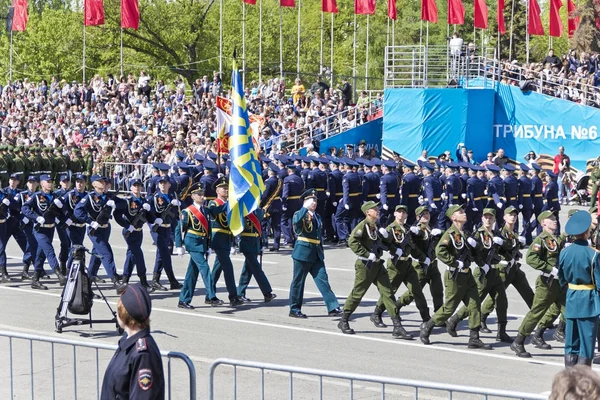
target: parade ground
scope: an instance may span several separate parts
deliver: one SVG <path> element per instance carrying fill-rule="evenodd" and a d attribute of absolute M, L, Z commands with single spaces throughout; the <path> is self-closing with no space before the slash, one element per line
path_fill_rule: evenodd
<path fill-rule="evenodd" d="M 356 335 L 343 335 L 337 327 L 338 317 L 329 317 L 319 293 L 311 278 L 307 279 L 303 311 L 308 319 L 295 319 L 288 316 L 288 297 L 292 271 L 291 248 L 284 248 L 278 253 L 265 252 L 262 265 L 278 299 L 263 304 L 262 295 L 253 281 L 247 295 L 253 301 L 237 308 L 225 306 L 213 307 L 204 304 L 204 290 L 200 279 L 192 304 L 197 308 L 190 311 L 177 308 L 178 291 L 156 292 L 151 295 L 153 303 L 151 330 L 161 350 L 183 352 L 195 363 L 199 400 L 207 397 L 209 365 L 217 358 L 229 358 L 365 374 L 547 394 L 550 390 L 553 377 L 563 366 L 563 345 L 551 339 L 552 330 L 545 333 L 552 350 L 540 350 L 526 342 L 526 347 L 534 358 L 524 359 L 517 358 L 507 344 L 495 342 L 496 320 L 494 314 L 487 320 L 493 334 L 480 334 L 483 341 L 494 346 L 492 351 L 469 350 L 467 321 L 459 323 L 459 337 L 451 338 L 442 327 L 435 328 L 431 337 L 432 345 L 424 346 L 418 338 L 420 318 L 414 304 L 401 310 L 404 327 L 415 336 L 412 341 L 392 339 L 391 319 L 384 313 L 388 328 L 375 328 L 368 319 L 378 297 L 376 287 L 370 289 L 350 323 Z M 62 293 L 55 277 L 46 281 L 49 291 L 32 290 L 27 282 L 15 281 L 0 286 L 0 302 L 2 309 L 0 329 L 19 332 L 115 345 L 119 338 L 113 325 L 67 327 L 61 335 L 54 332 L 54 316 Z M 34 378 L 29 375 L 30 349 L 28 344 L 15 342 L 12 355 L 8 351 L 8 339 L 0 337 L 0 382 L 0 399 L 11 398 L 8 386 L 11 360 L 14 379 L 14 399 L 31 399 L 31 383 L 35 385 L 35 399 L 73 398 L 73 348 L 68 346 L 55 347 L 56 364 L 52 368 L 50 346 L 33 345 Z M 325 252 L 325 261 L 332 288 L 342 305 L 353 284 L 355 255 L 347 248 L 327 246 Z M 81 387 L 78 398 L 95 398 L 97 368 L 101 384 L 104 369 L 113 352 L 104 351 L 98 365 L 84 353 L 95 350 L 83 349 L 77 352 L 77 382 Z M 237 370 L 237 399 L 259 399 L 261 378 L 259 373 L 242 369 Z M 507 291 L 509 302 L 508 334 L 513 337 L 527 310 L 526 304 L 511 286 Z M 282 373 L 271 373 L 265 377 L 265 398 L 279 399 L 288 398 L 289 376 Z M 216 399 L 233 399 L 232 368 L 220 366 L 216 371 Z M 173 398 L 186 398 L 188 377 L 185 368 L 175 360 L 170 382 Z M 314 378 L 298 378 L 293 385 L 294 399 L 317 398 L 318 385 Z M 118 272 L 122 271 L 126 245 L 118 226 L 114 222 L 111 239 Z M 7 249 L 10 277 L 20 277 L 22 253 L 12 239 Z M 323 387 L 327 398 L 348 398 L 348 388 L 341 382 L 326 380 Z M 143 248 L 150 278 L 156 253 L 148 231 L 146 227 Z M 182 282 L 190 256 L 183 257 L 173 256 L 173 265 L 177 277 Z M 94 318 L 111 318 L 108 309 L 101 300 L 94 300 Z M 364 392 L 359 398 L 381 398 L 366 385 L 355 387 L 355 393 Z M 538 272 L 526 265 L 522 266 L 533 289 Z M 232 257 L 238 281 L 244 255 L 237 254 Z M 400 390 L 388 392 L 387 398 L 411 398 L 411 393 Z M 118 298 L 114 289 L 106 289 L 110 306 L 115 307 Z M 218 295 L 223 301 L 228 299 L 221 278 Z M 51 389 L 52 371 L 58 383 L 54 397 Z M 563 227 L 569 207 L 564 207 L 560 214 Z M 425 287 L 425 293 L 432 309 L 429 289 Z M 212 254 L 209 263 L 212 267 L 215 258 Z"/>

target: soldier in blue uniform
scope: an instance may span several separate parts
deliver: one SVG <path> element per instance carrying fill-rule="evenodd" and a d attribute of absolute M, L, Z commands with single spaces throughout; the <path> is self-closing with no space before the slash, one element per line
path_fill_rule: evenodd
<path fill-rule="evenodd" d="M 13 237 L 21 249 L 24 255 L 27 251 L 27 240 L 23 231 L 19 229 L 20 221 L 20 209 L 15 199 L 21 191 L 18 187 L 20 182 L 20 174 L 12 174 L 9 179 L 9 185 L 2 190 L 3 195 L 10 201 L 9 206 L 10 213 L 6 222 L 6 244 Z M 27 273 L 26 277 L 29 277 Z"/>
<path fill-rule="evenodd" d="M 577 364 L 592 365 L 598 327 L 598 315 L 600 315 L 600 298 L 598 282 L 600 282 L 600 262 L 595 251 L 589 247 L 588 242 L 592 218 L 587 211 L 578 211 L 568 221 L 565 227 L 566 234 L 575 236 L 575 242 L 560 253 L 559 258 L 558 277 L 561 287 L 567 287 L 565 311 L 566 324 L 565 353 L 565 367 L 571 367 Z"/>
<path fill-rule="evenodd" d="M 427 208 L 429 212 L 429 218 L 428 222 L 430 226 L 437 226 L 438 217 L 443 206 L 442 203 L 442 185 L 439 179 L 434 176 L 434 165 L 428 162 L 419 161 L 419 165 L 422 171 L 423 177 L 421 184 L 422 188 L 422 199 L 423 203 Z"/>
<path fill-rule="evenodd" d="M 303 157 L 301 160 L 301 164 L 300 177 L 302 178 L 304 185 L 304 187 L 307 187 L 308 183 L 308 177 L 311 170 L 310 167 L 310 158 L 308 157 Z"/>
<path fill-rule="evenodd" d="M 328 184 L 327 174 L 325 170 L 329 160 L 312 157 L 310 165 L 312 169 L 307 176 L 306 185 L 306 189 L 315 189 L 317 194 L 317 213 L 322 216 L 325 216 L 326 204 L 328 198 L 327 194 Z"/>
<path fill-rule="evenodd" d="M 391 160 L 386 160 L 382 162 L 381 169 L 383 174 L 380 179 L 379 184 L 379 196 L 376 197 L 380 200 L 380 216 L 379 223 L 382 225 L 387 226 L 393 218 L 393 213 L 399 201 L 399 183 L 395 174 L 393 174 L 391 166 L 396 164 Z"/>
<path fill-rule="evenodd" d="M 400 204 L 407 207 L 408 217 L 406 223 L 411 226 L 416 221 L 415 211 L 419 204 L 419 198 L 421 191 L 421 181 L 414 172 L 415 164 L 405 160 L 403 163 L 403 175 L 402 180 Z"/>
<path fill-rule="evenodd" d="M 216 172 L 217 168 L 216 164 L 212 161 L 207 159 L 203 163 L 204 173 L 200 179 L 200 183 L 205 190 L 204 200 L 206 204 L 212 200 L 216 199 L 216 193 L 214 188 L 214 184 L 217 179 L 217 175 Z"/>
<path fill-rule="evenodd" d="M 59 200 L 64 204 L 62 209 L 64 214 L 63 218 L 67 227 L 66 232 L 72 245 L 82 245 L 85 237 L 86 226 L 85 222 L 77 219 L 74 215 L 74 211 L 76 206 L 83 198 L 87 194 L 85 190 L 87 179 L 86 175 L 79 173 L 74 175 L 75 184 L 75 188 L 62 195 Z M 73 256 L 69 251 L 69 257 Z"/>
<path fill-rule="evenodd" d="M 117 202 L 117 206 L 114 213 L 115 220 L 119 225 L 123 227 L 122 233 L 127 244 L 126 258 L 124 263 L 122 285 L 116 292 L 120 294 L 127 287 L 135 265 L 141 285 L 147 289 L 151 289 L 147 282 L 146 271 L 146 266 L 144 254 L 142 250 L 143 234 L 142 230 L 144 224 L 148 219 L 148 214 L 152 208 L 142 193 L 142 183 L 140 179 L 131 179 L 130 186 L 131 195 Z"/>
<path fill-rule="evenodd" d="M 380 177 L 377 172 L 378 168 L 373 162 L 369 160 L 365 160 L 365 175 L 363 181 L 363 198 L 367 201 L 377 201 L 378 193 L 380 196 Z"/>
<path fill-rule="evenodd" d="M 219 279 L 222 271 L 224 276 L 227 290 L 229 296 L 230 306 L 234 307 L 243 304 L 237 293 L 237 289 L 235 281 L 233 265 L 230 258 L 230 251 L 233 245 L 233 236 L 228 224 L 227 213 L 228 191 L 228 182 L 226 178 L 222 177 L 215 181 L 214 186 L 217 195 L 216 199 L 210 201 L 208 205 L 208 210 L 210 217 L 212 235 L 210 245 L 215 252 L 216 258 L 211 274 L 213 289 L 216 294 L 216 284 Z M 207 295 L 206 302 L 210 302 L 210 298 Z"/>
<path fill-rule="evenodd" d="M 349 231 L 353 230 L 359 220 L 362 213 L 360 209 L 363 200 L 362 195 L 361 179 L 358 174 L 351 169 L 347 169 L 342 181 L 343 195 L 341 200 L 338 204 L 335 217 L 337 234 L 339 238 L 338 245 L 347 246 L 347 242 Z M 350 168 L 357 166 L 359 164 L 350 159 L 344 159 L 344 164 Z"/>
<path fill-rule="evenodd" d="M 546 186 L 544 190 L 544 203 L 542 211 L 551 211 L 555 215 L 557 224 L 556 223 L 556 228 L 555 235 L 560 235 L 561 224 L 560 224 L 559 213 L 561 209 L 558 193 L 557 175 L 550 170 L 546 170 Z"/>
<path fill-rule="evenodd" d="M 36 253 L 34 266 L 35 270 L 31 286 L 34 289 L 38 289 L 47 290 L 47 287 L 40 283 L 39 280 L 42 275 L 44 262 L 47 259 L 51 268 L 57 276 L 61 287 L 66 283 L 66 278 L 60 269 L 59 263 L 56 257 L 52 243 L 56 221 L 58 214 L 49 213 L 53 204 L 59 209 L 63 207 L 62 203 L 59 199 L 55 199 L 52 193 L 53 183 L 49 175 L 44 174 L 40 176 L 41 184 L 41 191 L 34 193 L 22 207 L 22 214 L 31 221 L 35 221 L 36 225 L 33 230 L 33 236 L 38 244 Z"/>
<path fill-rule="evenodd" d="M 11 280 L 9 275 L 7 269 L 6 246 L 8 241 L 7 230 L 7 223 L 10 212 L 11 199 L 2 191 L 0 191 L 0 282 L 5 283 L 10 282 Z"/>
<path fill-rule="evenodd" d="M 200 154 L 196 153 L 195 155 L 194 153 L 194 165 L 191 170 L 192 180 L 193 178 L 194 183 L 199 182 L 200 178 L 202 177 L 204 172 L 203 163 L 205 160 L 204 156 Z"/>
<path fill-rule="evenodd" d="M 33 222 L 22 213 L 22 207 L 37 190 L 39 184 L 37 177 L 32 175 L 28 177 L 25 190 L 17 193 L 11 205 L 11 215 L 19 220 L 19 227 L 23 232 L 25 236 L 27 244 L 23 257 L 23 263 L 22 280 L 27 280 L 31 279 L 29 272 L 30 267 L 34 260 L 37 250 L 38 243 L 33 235 Z"/>
<path fill-rule="evenodd" d="M 336 316 L 342 314 L 338 301 L 330 286 L 324 262 L 324 254 L 322 240 L 322 224 L 320 216 L 316 213 L 317 201 L 316 189 L 309 189 L 303 194 L 301 199 L 303 203 L 302 208 L 294 214 L 293 219 L 294 230 L 297 235 L 297 238 L 292 255 L 294 264 L 293 277 L 290 289 L 290 317 L 303 318 L 307 317 L 301 310 L 303 302 L 304 288 L 307 275 L 311 274 L 319 291 L 322 295 L 329 315 Z"/>
<path fill-rule="evenodd" d="M 69 251 L 71 247 L 71 243 L 69 237 L 67 233 L 67 227 L 65 224 L 59 223 L 56 228 L 60 243 L 59 262 L 61 271 L 65 276 L 67 272 L 66 268 L 69 255 Z M 62 198 L 70 189 L 71 180 L 68 175 L 63 175 L 59 177 L 60 188 L 56 190 L 53 194 L 55 198 Z"/>
<path fill-rule="evenodd" d="M 148 196 L 152 196 L 156 190 L 157 188 L 159 178 L 160 180 L 159 164 L 161 163 L 153 163 L 152 166 L 152 177 L 148 180 L 147 189 L 147 194 Z"/>
<path fill-rule="evenodd" d="M 177 164 L 178 173 L 175 179 L 177 187 L 176 192 L 182 204 L 182 207 L 188 207 L 192 202 L 191 197 L 189 191 L 193 183 L 193 179 L 189 174 L 189 170 L 193 166 L 182 161 Z"/>
<path fill-rule="evenodd" d="M 530 169 L 525 163 L 521 163 L 518 170 L 519 178 L 519 209 L 523 217 L 521 237 L 522 236 L 526 238 L 526 245 L 530 245 L 532 242 L 532 238 L 531 219 L 533 212 L 532 188 L 532 184 L 531 180 L 528 176 Z"/>
<path fill-rule="evenodd" d="M 463 203 L 466 204 L 467 200 L 467 184 L 469 177 L 469 169 L 473 165 L 467 162 L 459 162 L 459 178 L 461 182 L 461 198 L 463 199 Z"/>
<path fill-rule="evenodd" d="M 260 203 L 260 207 L 264 212 L 264 220 L 268 220 L 270 223 L 263 222 L 263 245 L 267 245 L 268 241 L 268 228 L 271 227 L 273 234 L 273 245 L 268 251 L 279 251 L 281 240 L 281 217 L 282 213 L 281 206 L 282 205 L 281 198 L 283 185 L 283 181 L 277 177 L 280 170 L 274 163 L 270 163 L 268 167 L 268 179 L 264 182 L 265 186 L 265 190 L 262 195 Z"/>
<path fill-rule="evenodd" d="M 331 171 L 328 179 L 330 196 L 326 212 L 330 218 L 332 237 L 326 237 L 325 242 L 331 242 L 336 243 L 339 239 L 337 231 L 337 226 L 335 222 L 335 214 L 339 203 L 343 196 L 343 187 L 342 183 L 344 174 L 341 170 L 340 166 L 341 162 L 339 159 L 331 157 L 329 165 Z"/>
<path fill-rule="evenodd" d="M 539 175 L 542 169 L 537 163 L 532 164 L 531 179 L 531 193 L 533 205 L 533 210 L 534 218 L 533 222 L 530 226 L 531 233 L 535 229 L 538 236 L 542 230 L 541 224 L 539 224 L 537 220 L 544 207 L 543 190 L 543 182 Z"/>
<path fill-rule="evenodd" d="M 283 181 L 283 186 L 281 199 L 282 205 L 282 231 L 286 245 L 293 246 L 295 241 L 295 236 L 292 224 L 292 218 L 295 212 L 301 208 L 301 202 L 300 198 L 304 190 L 304 182 L 296 173 L 296 167 L 292 164 L 287 164 L 286 169 L 288 176 Z"/>
<path fill-rule="evenodd" d="M 449 228 L 451 223 L 446 213 L 450 206 L 455 205 L 461 205 L 462 203 L 461 195 L 462 191 L 462 185 L 460 180 L 456 175 L 457 164 L 450 162 L 445 164 L 445 172 L 444 191 L 442 195 L 442 198 L 444 202 L 438 218 L 437 228 L 443 231 Z"/>
<path fill-rule="evenodd" d="M 519 202 L 519 184 L 520 182 L 514 173 L 516 168 L 511 164 L 506 163 L 502 168 L 502 172 L 504 175 L 504 179 L 505 195 L 506 199 L 505 208 L 511 206 L 520 211 Z M 518 218 L 515 227 L 518 232 Z"/>
<path fill-rule="evenodd" d="M 183 256 L 185 249 L 191 255 L 178 303 L 178 308 L 191 309 L 195 308 L 191 303 L 199 274 L 202 278 L 208 302 L 211 306 L 217 306 L 224 303 L 216 297 L 208 263 L 208 259 L 210 252 L 211 226 L 208 212 L 204 206 L 204 189 L 200 183 L 196 183 L 190 190 L 193 204 L 184 209 L 176 228 L 175 241 L 177 254 Z"/>
<path fill-rule="evenodd" d="M 493 208 L 496 212 L 496 221 L 501 223 L 504 219 L 503 215 L 506 202 L 504 180 L 499 176 L 500 170 L 496 165 L 491 164 L 486 166 L 488 172 L 487 195 L 488 196 L 486 208 Z"/>
<path fill-rule="evenodd" d="M 467 193 L 466 204 L 467 222 L 464 227 L 468 231 L 473 231 L 476 226 L 482 221 L 482 216 L 484 205 L 484 200 L 488 200 L 484 195 L 486 186 L 477 176 L 477 172 L 483 168 L 475 165 L 469 165 L 469 173 L 470 177 L 467 181 Z"/>

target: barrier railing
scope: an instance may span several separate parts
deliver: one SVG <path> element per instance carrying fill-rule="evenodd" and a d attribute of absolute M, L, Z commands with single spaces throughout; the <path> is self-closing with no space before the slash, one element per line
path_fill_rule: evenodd
<path fill-rule="evenodd" d="M 24 398 L 28 387 L 33 400 L 40 397 L 35 394 L 44 392 L 44 397 L 54 399 L 100 399 L 102 378 L 104 370 L 118 346 L 106 344 L 86 342 L 0 330 L 0 337 L 7 338 L 9 344 L 6 357 L 4 347 L 0 347 L 1 360 L 8 360 L 8 366 L 4 365 L 1 370 L 8 373 L 0 391 L 0 398 Z M 188 356 L 182 353 L 161 351 L 161 356 L 167 359 L 165 386 L 167 399 L 172 399 L 175 392 L 179 399 L 184 391 L 185 380 L 181 379 L 178 368 L 176 379 L 172 377 L 174 368 L 171 363 L 172 359 L 179 359 L 184 363 L 189 376 L 189 398 L 187 387 L 183 398 L 196 399 L 196 375 L 195 366 Z M 41 343 L 49 344 L 48 353 L 44 354 Z M 88 354 L 82 349 L 90 349 L 92 354 Z M 70 347 L 73 351 L 67 351 L 64 346 Z M 66 371 L 72 369 L 72 375 Z M 104 368 L 100 368 L 101 362 Z"/>
<path fill-rule="evenodd" d="M 115 162 L 103 162 L 97 169 L 97 173 L 110 179 L 111 179 L 111 192 L 119 191 L 120 192 L 129 192 L 129 182 L 133 179 L 141 179 L 144 187 L 146 190 L 149 179 L 152 177 L 152 165 L 150 164 L 129 163 Z"/>
<path fill-rule="evenodd" d="M 369 398 L 373 398 L 375 393 L 383 400 L 387 398 L 399 398 L 398 389 L 406 396 L 410 396 L 415 399 L 431 398 L 432 391 L 438 396 L 446 394 L 451 400 L 456 393 L 477 395 L 484 399 L 495 398 L 533 400 L 546 400 L 547 396 L 538 394 L 455 385 L 413 380 L 392 378 L 315 369 L 221 358 L 214 361 L 211 365 L 209 371 L 209 377 L 208 400 L 227 398 L 237 399 L 238 390 L 243 392 L 243 397 L 264 400 L 267 394 L 267 389 L 265 385 L 265 374 L 274 375 L 278 373 L 283 381 L 276 382 L 271 376 L 268 381 L 272 385 L 279 385 L 274 390 L 278 398 L 294 399 L 294 388 L 301 385 L 300 379 L 294 380 L 294 376 L 301 376 L 310 381 L 302 391 L 300 398 L 323 399 L 326 388 L 329 384 L 336 386 L 336 399 L 343 396 L 339 386 L 346 386 L 348 390 L 348 399 L 363 398 L 365 393 L 369 393 Z M 233 393 L 222 394 L 216 395 L 215 372 L 219 366 L 232 366 Z M 246 380 L 253 383 L 240 388 L 237 380 L 243 369 L 260 374 L 257 380 L 244 376 Z M 317 387 L 313 387 L 316 381 Z"/>

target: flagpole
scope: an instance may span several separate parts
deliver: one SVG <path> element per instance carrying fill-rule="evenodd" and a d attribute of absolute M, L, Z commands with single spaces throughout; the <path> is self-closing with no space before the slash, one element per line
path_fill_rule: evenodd
<path fill-rule="evenodd" d="M 420 29 L 419 42 L 419 46 L 422 47 L 422 43 L 423 29 L 423 20 L 421 20 L 420 23 Z"/>
<path fill-rule="evenodd" d="M 13 63 L 13 31 L 11 26 L 10 37 L 10 42 L 9 61 L 9 79 L 12 83 Z"/>
<path fill-rule="evenodd" d="M 369 24 L 370 16 L 371 15 L 367 14 L 366 33 L 366 52 L 365 73 L 365 90 L 367 90 L 368 84 L 368 73 L 369 53 Z"/>
<path fill-rule="evenodd" d="M 258 76 L 259 82 L 262 78 L 262 0 L 259 0 L 259 59 L 258 72 Z"/>
<path fill-rule="evenodd" d="M 357 30 L 356 9 L 354 14 L 353 33 L 353 63 L 352 67 L 353 87 L 353 91 L 356 92 L 356 42 Z"/>
<path fill-rule="evenodd" d="M 389 47 L 390 45 L 390 19 L 388 16 L 387 21 L 386 38 L 386 47 Z"/>
<path fill-rule="evenodd" d="M 242 1 L 242 71 L 243 69 L 242 76 L 242 85 L 245 87 L 246 62 L 246 53 L 245 55 L 246 47 L 245 31 L 246 25 L 246 20 L 245 3 L 246 2 Z"/>
<path fill-rule="evenodd" d="M 223 68 L 223 0 L 220 0 L 219 5 L 220 8 L 219 13 L 219 72 L 222 76 Z"/>
<path fill-rule="evenodd" d="M 527 1 L 526 8 L 526 61 L 528 65 L 529 63 L 529 41 L 530 37 L 529 32 L 529 11 L 530 13 L 529 6 L 529 1 Z"/>
<path fill-rule="evenodd" d="M 82 69 L 82 82 L 85 82 L 85 78 L 86 62 L 86 28 L 85 23 L 84 21 L 83 32 L 83 50 Z"/>
<path fill-rule="evenodd" d="M 511 11 L 511 22 L 510 29 L 509 48 L 509 61 L 512 61 L 513 34 L 514 16 L 515 0 L 512 0 Z"/>
<path fill-rule="evenodd" d="M 283 79 L 283 31 L 282 24 L 283 26 L 282 17 L 282 8 L 280 5 L 279 10 L 279 26 L 280 24 L 279 33 L 280 57 L 279 63 L 280 65 L 280 78 Z"/>
<path fill-rule="evenodd" d="M 396 20 L 392 20 L 391 25 L 392 23 L 392 37 L 391 42 L 392 46 L 395 46 L 395 26 Z"/>
<path fill-rule="evenodd" d="M 334 71 L 334 13 L 331 13 L 331 24 L 330 39 L 331 43 L 330 54 L 330 59 L 331 65 L 330 72 L 331 76 L 330 83 L 331 87 L 333 87 L 334 74 L 333 69 Z"/>
<path fill-rule="evenodd" d="M 120 33 L 120 76 L 123 76 L 123 29 L 121 26 Z"/>
<path fill-rule="evenodd" d="M 300 25 L 301 21 L 301 0 L 298 0 L 298 5 L 297 26 L 297 75 L 298 79 L 300 76 L 300 46 L 301 48 L 300 39 L 300 33 L 301 29 Z"/>
<path fill-rule="evenodd" d="M 320 75 L 323 71 L 323 49 L 324 29 L 324 14 L 322 10 L 321 12 L 321 25 L 320 29 L 321 29 L 320 49 L 320 62 L 319 73 Z"/>

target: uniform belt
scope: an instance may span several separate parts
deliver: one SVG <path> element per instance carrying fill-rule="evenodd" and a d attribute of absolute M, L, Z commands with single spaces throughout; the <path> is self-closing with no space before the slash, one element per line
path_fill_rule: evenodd
<path fill-rule="evenodd" d="M 159 226 L 164 228 L 168 228 L 172 226 L 171 225 L 170 223 L 162 223 L 164 224 L 160 224 Z"/>
<path fill-rule="evenodd" d="M 334 194 L 337 196 L 343 196 L 343 192 L 339 192 Z"/>
<path fill-rule="evenodd" d="M 522 194 L 523 197 L 529 197 L 532 195 L 530 194 Z"/>
<path fill-rule="evenodd" d="M 297 237 L 297 240 L 306 242 L 314 244 L 321 244 L 321 242 L 320 240 L 312 239 L 304 237 Z"/>
<path fill-rule="evenodd" d="M 316 188 L 316 191 L 321 192 L 325 191 L 325 189 L 323 188 Z"/>
<path fill-rule="evenodd" d="M 459 273 L 467 273 L 471 270 L 468 268 L 464 268 L 460 270 L 459 269 Z M 457 268 L 448 266 L 447 269 L 449 271 L 453 273 Z"/>
<path fill-rule="evenodd" d="M 553 202 L 557 202 L 558 200 L 558 198 L 554 198 L 550 200 Z"/>
<path fill-rule="evenodd" d="M 259 237 L 258 233 L 243 232 L 242 231 L 241 236 L 248 237 Z"/>
<path fill-rule="evenodd" d="M 393 194 L 387 194 L 386 197 L 389 198 L 393 198 L 397 195 Z"/>
<path fill-rule="evenodd" d="M 7 170 L 0 170 L 0 173 L 3 174 L 7 173 Z"/>
<path fill-rule="evenodd" d="M 508 199 L 512 201 L 517 200 L 517 197 L 511 197 Z"/>
<path fill-rule="evenodd" d="M 230 235 L 231 233 L 231 231 L 227 229 L 216 228 L 212 228 L 212 232 L 215 233 L 221 233 Z"/>
<path fill-rule="evenodd" d="M 56 224 L 52 223 L 53 224 L 42 224 L 38 226 L 41 228 L 51 228 L 55 227 Z"/>
<path fill-rule="evenodd" d="M 5 223 L 7 220 L 8 219 L 0 219 L 0 223 Z"/>
<path fill-rule="evenodd" d="M 360 193 L 350 193 L 349 196 L 352 197 L 359 196 L 362 194 Z"/>
<path fill-rule="evenodd" d="M 278 196 L 274 198 L 273 201 L 282 199 Z"/>
<path fill-rule="evenodd" d="M 301 196 L 290 196 L 289 195 L 288 200 L 291 200 L 300 199 Z"/>
<path fill-rule="evenodd" d="M 569 289 L 574 290 L 592 290 L 596 289 L 595 285 L 593 284 L 573 284 L 569 283 L 568 286 Z"/>
<path fill-rule="evenodd" d="M 500 199 L 506 200 L 506 197 L 505 196 L 501 196 Z"/>
<path fill-rule="evenodd" d="M 419 196 L 419 194 L 409 194 L 408 197 L 411 198 L 415 198 Z"/>
<path fill-rule="evenodd" d="M 194 230 L 188 230 L 187 233 L 197 236 L 201 236 L 202 237 L 207 235 L 205 234 L 207 233 Z"/>
<path fill-rule="evenodd" d="M 534 197 L 541 197 L 544 195 L 540 194 L 534 194 Z"/>
<path fill-rule="evenodd" d="M 477 201 L 482 200 L 486 198 L 485 196 L 480 196 L 482 197 L 476 197 L 475 196 L 474 201 Z"/>
<path fill-rule="evenodd" d="M 375 194 L 369 194 L 368 193 L 367 198 L 376 198 L 377 195 Z"/>
<path fill-rule="evenodd" d="M 72 227 L 85 227 L 86 224 L 84 223 L 73 223 L 69 226 Z"/>

